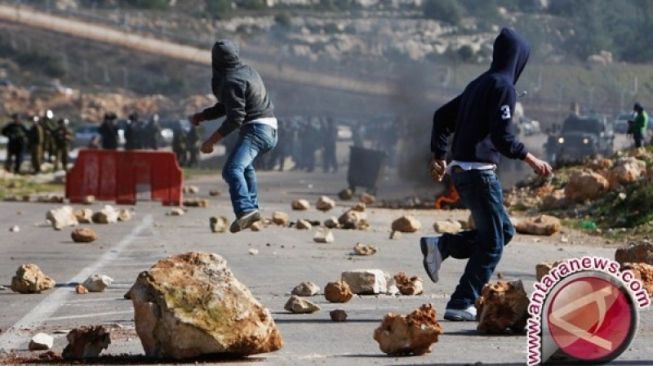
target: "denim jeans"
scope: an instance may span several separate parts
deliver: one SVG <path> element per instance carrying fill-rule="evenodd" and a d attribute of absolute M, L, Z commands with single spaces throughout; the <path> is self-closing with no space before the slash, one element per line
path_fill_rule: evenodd
<path fill-rule="evenodd" d="M 224 179 L 228 184 L 233 210 L 237 217 L 259 208 L 258 203 L 256 175 L 253 164 L 256 157 L 265 153 L 274 148 L 277 143 L 277 130 L 267 125 L 261 124 L 251 123 L 245 125 L 240 128 L 238 140 L 227 160 L 223 168 L 222 175 Z"/>
<path fill-rule="evenodd" d="M 468 259 L 464 272 L 446 308 L 457 309 L 464 309 L 474 304 L 483 287 L 490 279 L 501 258 L 504 246 L 508 244 L 514 235 L 515 230 L 503 205 L 503 197 L 501 184 L 493 170 L 476 170 L 464 171 L 454 168 L 452 175 L 453 182 L 460 195 L 462 202 L 471 212 L 475 225 L 475 229 L 461 232 L 456 234 L 444 234 L 440 240 L 443 258 L 450 256 L 457 259 Z"/>

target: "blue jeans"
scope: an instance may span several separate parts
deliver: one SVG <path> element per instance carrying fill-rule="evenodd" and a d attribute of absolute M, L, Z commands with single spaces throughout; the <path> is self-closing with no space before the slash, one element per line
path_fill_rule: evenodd
<path fill-rule="evenodd" d="M 257 156 L 261 155 L 274 148 L 277 143 L 277 130 L 269 126 L 262 124 L 251 123 L 245 125 L 240 128 L 238 140 L 236 144 L 228 158 L 222 171 L 222 176 L 229 186 L 229 191 L 234 212 L 238 218 L 244 214 L 259 209 L 258 202 L 256 176 L 253 163 Z"/>
<path fill-rule="evenodd" d="M 450 256 L 457 259 L 469 259 L 459 283 L 446 308 L 457 309 L 464 309 L 474 304 L 483 287 L 490 279 L 501 258 L 504 246 L 508 244 L 514 235 L 515 230 L 503 205 L 503 197 L 501 184 L 493 170 L 480 170 L 463 171 L 454 167 L 452 174 L 452 180 L 461 197 L 462 202 L 471 212 L 475 225 L 475 229 L 461 232 L 456 234 L 444 234 L 440 240 L 443 258 Z"/>

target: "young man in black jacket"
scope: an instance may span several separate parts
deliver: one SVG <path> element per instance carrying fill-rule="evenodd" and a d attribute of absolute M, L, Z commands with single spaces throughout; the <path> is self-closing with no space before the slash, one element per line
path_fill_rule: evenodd
<path fill-rule="evenodd" d="M 190 117 L 192 123 L 197 126 L 203 121 L 226 117 L 220 128 L 211 135 L 202 145 L 201 151 L 206 154 L 211 153 L 215 144 L 235 130 L 239 130 L 238 142 L 230 154 L 222 171 L 222 176 L 228 184 L 233 208 L 236 218 L 230 228 L 233 233 L 246 229 L 260 219 L 257 191 L 257 184 L 253 163 L 256 157 L 276 147 L 278 122 L 273 113 L 273 107 L 264 84 L 259 74 L 251 67 L 242 63 L 239 57 L 239 49 L 237 44 L 228 40 L 222 40 L 215 43 L 212 50 L 212 90 L 219 103 Z"/>
<path fill-rule="evenodd" d="M 517 140 L 512 131 L 513 127 L 511 121 L 516 99 L 515 85 L 528 60 L 530 48 L 527 42 L 513 30 L 504 28 L 494 42 L 493 59 L 490 69 L 469 84 L 463 93 L 437 110 L 434 116 L 431 143 L 432 154 L 431 173 L 435 180 L 441 180 L 445 174 L 449 173 L 465 205 L 471 212 L 477 229 L 435 237 L 423 237 L 420 242 L 425 270 L 433 282 L 438 282 L 438 274 L 442 261 L 450 256 L 457 259 L 468 259 L 465 271 L 446 308 L 444 319 L 456 321 L 473 321 L 476 317 L 475 301 L 484 285 L 489 281 L 501 257 L 503 248 L 513 237 L 515 230 L 503 205 L 502 187 L 495 173 L 501 154 L 509 158 L 522 160 L 529 164 L 537 175 L 546 176 L 551 174 L 552 169 L 550 165 L 528 153 L 524 145 Z M 447 141 L 453 132 L 452 163 L 446 163 Z"/>

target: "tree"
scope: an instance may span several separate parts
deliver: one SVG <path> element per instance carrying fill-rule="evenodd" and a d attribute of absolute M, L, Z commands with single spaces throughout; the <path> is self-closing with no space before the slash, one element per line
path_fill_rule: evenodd
<path fill-rule="evenodd" d="M 460 24 L 466 10 L 455 0 L 425 0 L 423 4 L 423 13 L 426 18 L 442 21 L 449 24 L 454 25 Z"/>

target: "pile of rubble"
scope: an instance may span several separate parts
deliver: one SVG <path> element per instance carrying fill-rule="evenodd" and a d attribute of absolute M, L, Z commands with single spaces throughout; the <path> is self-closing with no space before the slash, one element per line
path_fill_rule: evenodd
<path fill-rule="evenodd" d="M 505 205 L 511 209 L 526 210 L 532 213 L 545 212 L 553 213 L 557 216 L 573 218 L 584 218 L 609 229 L 634 226 L 638 212 L 631 212 L 635 216 L 621 217 L 624 212 L 627 216 L 629 211 L 636 211 L 632 207 L 641 206 L 638 201 L 650 196 L 648 183 L 653 176 L 653 150 L 644 148 L 620 152 L 610 159 L 599 157 L 579 165 L 564 168 L 556 172 L 556 176 L 550 180 L 535 179 L 520 184 L 505 196 Z M 646 216 L 643 211 L 640 216 Z"/>

